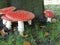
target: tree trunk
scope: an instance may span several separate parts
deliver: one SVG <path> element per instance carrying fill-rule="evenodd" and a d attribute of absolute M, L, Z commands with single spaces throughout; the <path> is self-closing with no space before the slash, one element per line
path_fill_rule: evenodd
<path fill-rule="evenodd" d="M 43 24 L 46 20 L 44 19 L 46 19 L 43 13 L 44 11 L 44 0 L 11 0 L 11 5 L 15 6 L 18 10 L 19 9 L 30 11 L 34 13 L 36 17 L 35 18 L 33 22 L 41 22 L 42 20 Z"/>

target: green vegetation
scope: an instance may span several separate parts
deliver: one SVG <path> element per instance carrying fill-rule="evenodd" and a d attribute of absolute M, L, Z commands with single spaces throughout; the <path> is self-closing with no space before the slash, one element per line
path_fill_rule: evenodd
<path fill-rule="evenodd" d="M 51 23 L 47 25 L 43 28 L 42 29 L 38 29 L 39 26 L 38 23 L 35 25 L 35 29 L 38 31 L 35 31 L 37 36 L 38 36 L 43 43 L 49 42 L 47 41 L 49 37 L 49 39 L 50 43 L 47 45 L 51 44 L 49 45 L 59 45 L 60 43 L 60 22 L 54 22 L 56 23 Z M 25 29 L 25 33 L 26 33 L 30 36 L 26 38 L 20 36 L 18 33 L 18 31 L 14 32 L 14 33 L 13 35 L 10 31 L 9 38 L 7 38 L 7 41 L 3 39 L 5 38 L 0 36 L 0 45 L 6 45 L 4 44 L 9 45 L 23 45 L 24 40 L 25 41 L 27 41 L 31 42 L 32 45 L 37 45 L 34 38 L 33 39 L 33 34 L 32 36 L 30 28 L 26 26 Z M 49 31 L 49 36 L 46 36 L 45 33 L 47 31 Z M 33 31 L 33 33 L 34 33 L 34 32 Z"/>
<path fill-rule="evenodd" d="M 6 7 L 7 5 L 7 3 L 10 3 L 6 1 L 8 0 L 0 0 L 0 9 Z"/>
<path fill-rule="evenodd" d="M 36 31 L 34 31 L 33 33 L 35 32 L 35 34 L 34 35 L 37 35 L 42 43 L 43 42 L 43 44 L 48 44 L 48 45 L 60 45 L 60 22 L 50 23 L 43 28 L 41 29 L 38 23 L 35 24 L 35 29 L 36 29 Z M 8 36 L 7 39 L 4 39 L 4 37 L 1 36 L 0 34 L 0 45 L 23 45 L 23 43 L 24 41 L 28 41 L 31 42 L 32 45 L 38 45 L 33 37 L 30 27 L 27 26 L 25 26 L 25 33 L 29 35 L 29 37 L 26 38 L 22 37 L 19 35 L 18 31 L 15 31 L 13 35 L 11 32 L 9 34 Z M 46 6 L 45 9 L 50 9 L 50 10 L 53 10 L 56 13 L 56 15 L 60 15 L 60 6 L 53 6 L 53 5 Z M 3 8 L 3 7 L 7 6 L 6 4 L 7 4 L 7 2 L 5 2 L 6 0 L 5 1 L 0 0 L 0 8 Z M 49 32 L 49 35 L 47 37 L 45 33 L 47 31 Z M 40 12 L 38 12 L 38 8 L 34 10 L 37 10 L 37 13 L 36 14 L 38 14 L 39 13 L 40 14 Z M 35 6 L 36 4 L 34 5 Z M 27 4 L 28 5 L 28 4 Z M 36 6 L 37 7 L 37 6 Z M 27 8 L 26 8 L 27 9 Z M 30 10 L 30 9 L 29 9 Z M 32 11 L 32 10 L 31 10 Z M 35 11 L 36 12 L 36 11 Z M 58 16 L 59 17 L 59 16 Z M 60 19 L 60 18 L 59 19 Z"/>

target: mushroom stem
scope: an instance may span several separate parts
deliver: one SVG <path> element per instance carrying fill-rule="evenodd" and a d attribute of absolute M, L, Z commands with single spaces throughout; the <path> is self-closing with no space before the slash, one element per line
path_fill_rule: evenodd
<path fill-rule="evenodd" d="M 51 18 L 48 17 L 47 20 L 47 22 L 51 22 Z"/>
<path fill-rule="evenodd" d="M 5 19 L 4 18 L 2 21 L 5 26 L 7 21 Z"/>
<path fill-rule="evenodd" d="M 22 34 L 23 36 L 24 29 L 24 25 L 23 21 L 18 21 L 18 30 L 21 36 Z"/>
<path fill-rule="evenodd" d="M 10 31 L 11 27 L 11 23 L 12 25 L 11 21 L 7 21 L 6 24 L 6 26 Z"/>
<path fill-rule="evenodd" d="M 30 26 L 32 24 L 32 20 L 29 20 L 28 23 Z"/>

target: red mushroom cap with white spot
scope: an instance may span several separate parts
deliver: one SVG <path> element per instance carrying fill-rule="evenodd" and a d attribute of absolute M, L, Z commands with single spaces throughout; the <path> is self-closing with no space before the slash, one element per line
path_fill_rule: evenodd
<path fill-rule="evenodd" d="M 5 14 L 12 11 L 16 9 L 14 6 L 9 6 L 11 7 L 5 7 L 7 8 L 0 9 L 0 14 Z"/>
<path fill-rule="evenodd" d="M 16 12 L 9 12 L 6 16 L 11 19 L 15 21 L 26 21 L 31 20 L 36 16 L 31 12 L 26 11 L 22 10 L 20 10 Z"/>
<path fill-rule="evenodd" d="M 45 10 L 44 12 L 46 17 L 53 18 L 54 17 L 54 13 L 53 12 L 49 10 Z"/>

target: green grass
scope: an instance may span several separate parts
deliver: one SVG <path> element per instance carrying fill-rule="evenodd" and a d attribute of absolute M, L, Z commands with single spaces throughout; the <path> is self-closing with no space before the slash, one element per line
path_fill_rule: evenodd
<path fill-rule="evenodd" d="M 60 36 L 60 22 L 54 22 L 56 23 L 51 23 L 44 27 L 45 28 L 40 29 L 38 24 L 39 23 L 35 24 L 35 28 L 37 31 L 36 30 L 36 35 L 40 38 L 41 42 L 42 40 L 44 44 L 46 41 L 47 41 L 48 37 L 46 37 L 45 32 L 48 31 L 49 31 L 50 44 L 51 45 L 55 45 L 53 44 L 58 45 L 60 44 L 60 38 L 59 40 Z M 0 45 L 23 45 L 24 41 L 28 41 L 31 42 L 32 45 L 37 45 L 34 38 L 33 39 L 33 35 L 31 33 L 31 29 L 29 27 L 25 27 L 25 33 L 29 35 L 29 37 L 25 38 L 20 36 L 18 32 L 19 31 L 14 32 L 14 34 L 11 34 L 10 32 L 9 37 L 7 41 L 4 40 L 4 38 L 3 36 L 0 40 Z M 33 33 L 34 33 L 34 32 L 33 31 Z M 0 35 L 0 37 L 1 37 L 1 36 Z"/>

